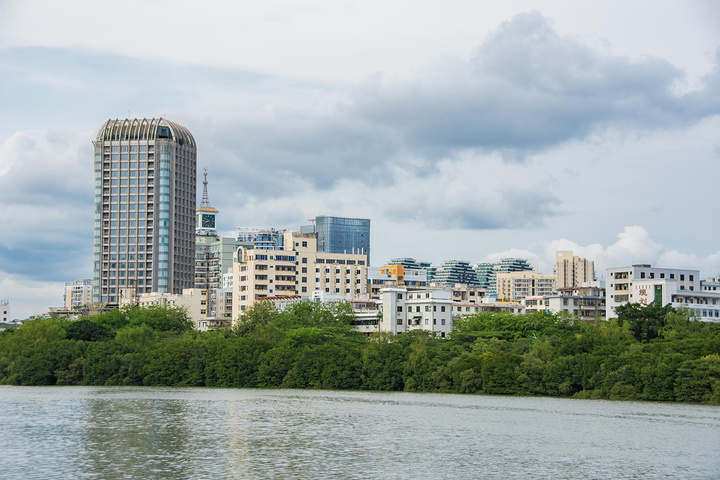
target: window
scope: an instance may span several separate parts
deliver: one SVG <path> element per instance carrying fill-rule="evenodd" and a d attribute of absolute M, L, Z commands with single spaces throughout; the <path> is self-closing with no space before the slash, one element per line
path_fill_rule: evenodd
<path fill-rule="evenodd" d="M 403 307 L 401 306 L 397 306 L 397 312 L 400 313 L 403 311 Z"/>

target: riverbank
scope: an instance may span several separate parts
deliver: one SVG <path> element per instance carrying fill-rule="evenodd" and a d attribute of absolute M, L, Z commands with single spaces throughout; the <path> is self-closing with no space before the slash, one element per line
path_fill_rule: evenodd
<path fill-rule="evenodd" d="M 340 305 L 301 303 L 281 313 L 262 303 L 247 312 L 240 327 L 232 331 L 195 332 L 181 310 L 162 308 L 119 310 L 73 322 L 62 319 L 33 320 L 15 330 L 0 332 L 0 383 L 15 385 L 136 385 L 253 388 L 282 388 L 461 393 L 499 395 L 539 396 L 720 404 L 720 325 L 694 322 L 683 312 L 654 307 L 628 309 L 619 320 L 590 324 L 546 313 L 517 316 L 500 313 L 475 314 L 458 321 L 450 338 L 440 339 L 421 333 L 364 337 L 351 329 L 352 313 Z"/>

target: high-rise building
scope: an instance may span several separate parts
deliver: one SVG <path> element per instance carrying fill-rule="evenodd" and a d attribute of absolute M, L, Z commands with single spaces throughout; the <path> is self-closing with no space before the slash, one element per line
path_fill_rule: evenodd
<path fill-rule="evenodd" d="M 370 259 L 370 219 L 337 217 L 331 216 L 316 216 L 315 220 L 314 231 L 317 236 L 317 246 L 318 252 L 333 253 L 359 254 L 366 255 L 369 263 Z M 312 226 L 306 226 L 301 228 L 301 233 L 312 233 Z"/>
<path fill-rule="evenodd" d="M 595 281 L 594 262 L 574 255 L 572 251 L 556 251 L 556 264 L 555 268 L 556 280 L 556 289 L 569 288 L 582 286 L 585 283 Z"/>
<path fill-rule="evenodd" d="M 131 289 L 138 294 L 151 292 L 176 293 L 194 286 L 195 244 L 196 167 L 196 143 L 188 129 L 173 122 L 161 119 L 137 119 L 109 120 L 102 125 L 94 142 L 95 202 L 93 274 L 93 301 L 113 306 L 119 305 L 121 290 Z"/>

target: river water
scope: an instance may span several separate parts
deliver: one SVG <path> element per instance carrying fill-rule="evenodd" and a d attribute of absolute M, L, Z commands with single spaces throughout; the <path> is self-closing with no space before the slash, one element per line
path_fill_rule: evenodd
<path fill-rule="evenodd" d="M 187 388 L 0 387 L 0 478 L 135 479 L 314 478 L 458 479 L 481 478 L 582 479 L 662 478 L 720 479 L 720 408 L 708 406 L 488 396 L 286 390 L 243 390 Z"/>

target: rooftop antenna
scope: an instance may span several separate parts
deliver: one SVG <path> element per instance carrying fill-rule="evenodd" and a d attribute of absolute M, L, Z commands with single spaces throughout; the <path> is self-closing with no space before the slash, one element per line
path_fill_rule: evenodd
<path fill-rule="evenodd" d="M 208 196 L 207 185 L 208 185 L 207 176 L 207 168 L 204 168 L 203 173 L 204 177 L 203 184 L 203 191 L 201 203 L 201 207 L 210 207 Z"/>

